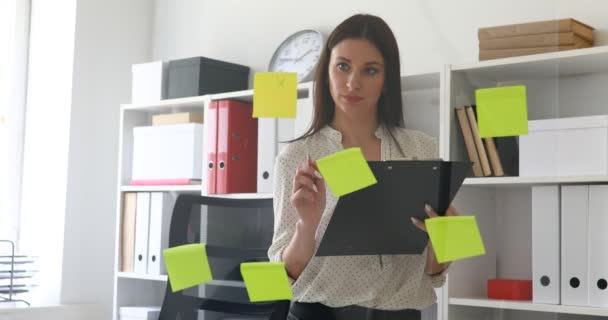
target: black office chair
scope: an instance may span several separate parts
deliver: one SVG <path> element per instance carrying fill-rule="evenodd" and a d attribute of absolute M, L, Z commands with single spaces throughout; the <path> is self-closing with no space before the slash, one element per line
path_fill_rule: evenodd
<path fill-rule="evenodd" d="M 250 303 L 240 271 L 240 262 L 268 261 L 267 250 L 272 240 L 273 224 L 272 199 L 234 199 L 188 195 L 180 195 L 176 201 L 171 220 L 169 238 L 169 247 L 201 242 L 206 244 L 206 249 L 214 281 L 200 286 L 172 293 L 169 279 L 159 319 L 164 320 L 197 320 L 200 312 L 204 312 L 204 320 L 217 319 L 258 319 L 281 320 L 286 319 L 290 304 L 289 300 L 260 303 Z"/>

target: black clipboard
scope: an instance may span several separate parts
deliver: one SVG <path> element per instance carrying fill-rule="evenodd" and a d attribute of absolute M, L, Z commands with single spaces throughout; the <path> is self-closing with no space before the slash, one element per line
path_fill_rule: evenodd
<path fill-rule="evenodd" d="M 316 252 L 316 256 L 328 256 L 421 254 L 427 245 L 428 235 L 414 226 L 410 217 L 416 217 L 422 220 L 428 217 L 424 210 L 425 203 L 430 204 L 439 215 L 444 215 L 466 177 L 471 171 L 472 163 L 467 161 L 417 160 L 367 162 L 377 179 L 378 183 L 364 189 L 340 197 L 326 231 Z"/>

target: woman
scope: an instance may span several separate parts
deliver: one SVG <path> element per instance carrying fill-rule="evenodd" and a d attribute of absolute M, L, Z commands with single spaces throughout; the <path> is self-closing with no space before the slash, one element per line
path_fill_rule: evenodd
<path fill-rule="evenodd" d="M 419 319 L 421 310 L 431 305 L 437 300 L 433 288 L 443 286 L 448 265 L 437 262 L 430 243 L 422 255 L 396 255 L 315 257 L 314 253 L 322 238 L 338 200 L 329 192 L 312 159 L 318 159 L 346 148 L 360 147 L 367 161 L 437 158 L 437 146 L 433 138 L 421 132 L 401 128 L 402 112 L 399 55 L 396 41 L 389 27 L 381 18 L 370 15 L 355 15 L 342 22 L 330 35 L 318 64 L 314 87 L 314 117 L 311 128 L 300 138 L 289 144 L 277 158 L 275 169 L 275 225 L 273 242 L 269 250 L 270 261 L 283 261 L 292 283 L 294 299 L 288 319 L 296 320 L 323 319 Z M 414 219 L 412 223 L 424 231 L 424 222 Z M 431 218 L 437 214 L 429 207 L 426 212 Z M 447 214 L 457 214 L 451 207 Z"/>

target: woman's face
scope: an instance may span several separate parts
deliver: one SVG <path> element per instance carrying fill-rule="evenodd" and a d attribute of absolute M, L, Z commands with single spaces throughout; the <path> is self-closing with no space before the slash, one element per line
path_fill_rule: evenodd
<path fill-rule="evenodd" d="M 353 112 L 375 112 L 377 107 L 377 103 L 383 89 L 385 76 L 384 63 L 383 57 L 379 50 L 370 42 L 364 39 L 345 39 L 336 45 L 331 52 L 329 64 L 329 80 L 330 92 L 337 108 L 346 113 Z"/>

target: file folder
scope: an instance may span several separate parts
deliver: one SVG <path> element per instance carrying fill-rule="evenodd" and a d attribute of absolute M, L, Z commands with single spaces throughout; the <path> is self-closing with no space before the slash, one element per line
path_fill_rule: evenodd
<path fill-rule="evenodd" d="M 591 185 L 589 188 L 589 244 L 589 257 L 588 261 L 589 267 L 589 305 L 592 307 L 608 307 L 608 252 L 606 248 L 608 241 L 608 185 Z"/>
<path fill-rule="evenodd" d="M 558 184 L 550 186 L 538 186 L 532 187 L 532 271 L 533 294 L 532 299 L 534 303 L 554 304 L 556 305 L 560 304 L 560 192 Z"/>
<path fill-rule="evenodd" d="M 258 120 L 252 117 L 252 104 L 234 100 L 219 100 L 217 147 L 217 160 L 216 193 L 220 194 L 233 193 L 255 193 L 257 186 L 257 170 Z"/>
<path fill-rule="evenodd" d="M 283 118 L 278 119 L 272 118 L 258 118 L 258 156 L 257 189 L 258 193 L 273 193 L 273 175 L 276 156 L 282 151 L 288 142 L 297 137 L 294 134 L 295 122 L 293 119 Z M 298 100 L 298 108 L 299 108 L 301 100 Z"/>
<path fill-rule="evenodd" d="M 423 209 L 426 203 L 430 204 L 439 215 L 444 215 L 449 206 L 472 167 L 472 163 L 467 161 L 453 161 L 428 160 L 424 161 L 385 161 L 368 163 L 378 182 L 370 187 L 340 197 L 326 231 L 316 252 L 317 256 L 373 255 L 380 254 L 390 255 L 403 254 L 421 254 L 427 245 L 428 237 L 426 233 L 415 227 L 411 221 L 411 216 L 422 220 L 428 217 Z"/>
<path fill-rule="evenodd" d="M 567 186 L 562 186 L 562 209 L 561 213 L 562 221 L 561 232 L 562 236 L 561 241 L 561 248 L 562 252 L 561 259 L 562 270 L 561 275 L 561 305 L 584 306 L 588 306 L 588 238 L 589 202 L 589 186 L 585 185 L 569 185 Z"/>
<path fill-rule="evenodd" d="M 175 203 L 175 199 L 172 194 L 163 192 L 152 192 L 150 200 L 150 226 L 149 231 L 147 273 L 157 275 L 166 274 L 166 269 L 162 253 L 164 249 L 168 248 L 169 230 L 173 207 Z"/>
<path fill-rule="evenodd" d="M 123 197 L 122 216 L 121 223 L 121 266 L 120 270 L 123 272 L 134 272 L 135 233 L 136 219 L 136 214 L 137 194 L 130 192 L 124 194 Z"/>
<path fill-rule="evenodd" d="M 150 193 L 138 192 L 137 195 L 136 214 L 135 237 L 134 272 L 140 274 L 147 274 L 147 268 L 148 245 L 149 227 Z"/>
<path fill-rule="evenodd" d="M 278 149 L 277 138 L 278 134 L 277 130 L 278 124 L 278 119 L 270 118 L 258 118 L 258 140 L 257 185 L 257 193 L 272 193 L 273 189 L 273 170 L 276 157 L 278 153 Z"/>
<path fill-rule="evenodd" d="M 213 194 L 217 193 L 216 184 L 217 186 L 217 147 L 218 125 L 218 115 L 219 105 L 218 101 L 213 101 L 209 103 L 207 119 L 205 120 L 207 124 L 206 140 L 207 160 L 206 176 L 207 194 Z"/>

